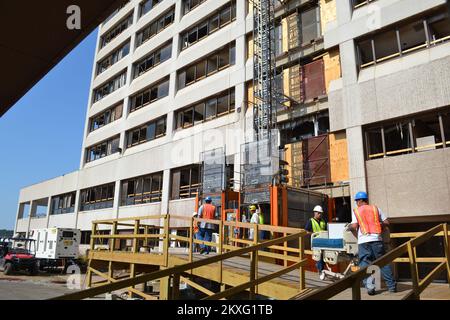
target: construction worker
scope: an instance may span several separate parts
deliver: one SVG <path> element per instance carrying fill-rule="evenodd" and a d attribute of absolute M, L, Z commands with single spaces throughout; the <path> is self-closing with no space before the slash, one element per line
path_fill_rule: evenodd
<path fill-rule="evenodd" d="M 208 196 L 205 199 L 205 203 L 199 208 L 198 217 L 200 218 L 207 219 L 211 220 L 216 219 L 216 207 L 210 203 L 212 203 L 212 198 Z M 200 225 L 200 229 L 199 233 L 202 241 L 212 242 L 212 235 L 215 230 L 216 225 L 211 223 L 201 222 Z M 202 244 L 200 252 L 201 254 L 206 253 L 204 254 L 209 254 L 210 250 L 210 246 Z"/>
<path fill-rule="evenodd" d="M 359 266 L 362 268 L 369 265 L 382 256 L 386 254 L 382 238 L 382 233 L 390 225 L 384 213 L 380 209 L 373 205 L 369 205 L 368 200 L 368 196 L 366 192 L 359 192 L 355 195 L 355 199 L 357 207 L 353 211 L 350 229 L 358 239 L 358 246 Z M 396 292 L 397 288 L 390 264 L 381 268 L 381 273 L 388 287 L 389 292 Z M 374 285 L 365 279 L 364 278 L 363 282 L 370 296 L 376 294 Z"/>
<path fill-rule="evenodd" d="M 250 223 L 259 224 L 264 224 L 264 218 L 263 214 L 259 205 L 258 204 L 258 209 L 255 205 L 251 205 L 249 208 L 250 214 L 251 216 Z M 264 238 L 264 231 L 260 229 L 259 234 L 259 240 L 263 240 Z M 254 238 L 254 229 L 250 229 L 250 232 L 249 239 L 253 240 Z"/>
<path fill-rule="evenodd" d="M 310 219 L 308 221 L 305 227 L 305 230 L 310 234 L 328 230 L 327 229 L 327 223 L 325 219 L 323 217 L 324 210 L 323 209 L 320 205 L 316 205 L 313 210 L 313 212 L 314 216 Z M 325 263 L 321 257 L 321 260 L 316 262 L 316 267 L 319 273 L 321 276 L 324 269 Z"/>

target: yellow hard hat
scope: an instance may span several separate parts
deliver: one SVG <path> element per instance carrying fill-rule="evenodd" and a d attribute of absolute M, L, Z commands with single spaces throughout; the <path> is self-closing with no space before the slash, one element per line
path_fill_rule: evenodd
<path fill-rule="evenodd" d="M 249 208 L 250 211 L 252 211 L 256 210 L 256 206 L 254 205 L 250 205 Z"/>

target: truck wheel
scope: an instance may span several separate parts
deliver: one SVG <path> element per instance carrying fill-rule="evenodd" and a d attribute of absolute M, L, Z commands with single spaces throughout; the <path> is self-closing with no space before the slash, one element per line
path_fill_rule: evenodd
<path fill-rule="evenodd" d="M 30 276 L 34 276 L 38 274 L 38 268 L 37 266 L 33 266 L 29 268 L 29 272 Z"/>
<path fill-rule="evenodd" d="M 13 265 L 10 263 L 6 263 L 4 266 L 4 274 L 6 275 L 10 275 L 12 273 L 13 269 Z"/>

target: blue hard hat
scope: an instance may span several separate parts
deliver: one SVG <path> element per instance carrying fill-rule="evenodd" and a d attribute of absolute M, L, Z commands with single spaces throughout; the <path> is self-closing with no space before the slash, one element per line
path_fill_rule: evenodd
<path fill-rule="evenodd" d="M 212 198 L 209 196 L 208 195 L 205 199 L 205 202 L 212 202 Z"/>
<path fill-rule="evenodd" d="M 366 192 L 358 192 L 355 196 L 355 201 L 362 200 L 367 200 L 368 198 L 368 196 Z"/>

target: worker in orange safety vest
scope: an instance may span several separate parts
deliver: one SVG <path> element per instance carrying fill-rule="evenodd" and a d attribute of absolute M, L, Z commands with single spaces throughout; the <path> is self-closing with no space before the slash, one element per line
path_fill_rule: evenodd
<path fill-rule="evenodd" d="M 216 207 L 212 203 L 212 198 L 208 196 L 205 199 L 205 203 L 199 208 L 198 217 L 200 218 L 212 220 L 216 219 Z M 216 225 L 211 223 L 201 221 L 200 226 L 199 235 L 203 241 L 211 242 L 213 232 L 215 231 Z M 200 254 L 209 254 L 210 250 L 210 246 L 202 244 Z"/>
<path fill-rule="evenodd" d="M 352 220 L 350 229 L 358 239 L 358 247 L 359 267 L 362 268 L 370 265 L 377 259 L 386 254 L 382 238 L 382 233 L 389 225 L 387 218 L 381 210 L 375 206 L 368 203 L 368 196 L 366 192 L 358 192 L 355 197 L 357 208 L 355 208 L 352 214 Z M 392 270 L 390 265 L 386 265 L 380 270 L 388 288 L 389 292 L 396 292 L 396 282 L 393 275 Z M 372 282 L 365 279 L 363 281 L 369 295 L 374 295 L 376 292 Z"/>

